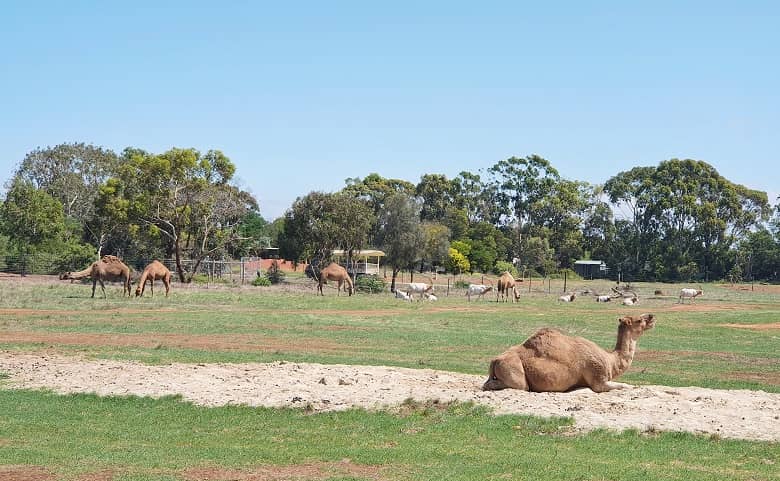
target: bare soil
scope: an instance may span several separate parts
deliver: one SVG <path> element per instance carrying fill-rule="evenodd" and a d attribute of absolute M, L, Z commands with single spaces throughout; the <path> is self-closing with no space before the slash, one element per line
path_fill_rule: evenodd
<path fill-rule="evenodd" d="M 684 431 L 721 437 L 770 441 L 780 441 L 780 394 L 743 390 L 718 390 L 694 387 L 644 386 L 598 394 L 586 389 L 563 393 L 532 393 L 514 390 L 484 392 L 480 390 L 484 376 L 429 370 L 379 366 L 330 365 L 283 362 L 235 364 L 175 364 L 154 366 L 133 362 L 82 359 L 55 354 L 0 352 L 0 371 L 8 374 L 3 387 L 33 389 L 42 388 L 61 393 L 95 393 L 99 395 L 133 395 L 157 397 L 180 394 L 184 400 L 207 406 L 236 405 L 303 408 L 312 412 L 335 411 L 358 407 L 368 409 L 395 409 L 406 400 L 450 402 L 472 402 L 490 407 L 496 414 L 522 414 L 542 416 L 571 416 L 575 419 L 574 431 L 582 431 L 603 428 L 620 430 L 632 428 L 644 431 Z"/>

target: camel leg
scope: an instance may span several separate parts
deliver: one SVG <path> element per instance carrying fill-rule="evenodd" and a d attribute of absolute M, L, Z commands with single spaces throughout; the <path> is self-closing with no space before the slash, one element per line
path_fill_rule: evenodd
<path fill-rule="evenodd" d="M 108 298 L 107 297 L 103 280 L 102 279 L 98 279 L 99 282 L 101 286 L 101 288 L 103 295 L 104 298 Z M 94 291 L 94 287 L 93 285 L 93 289 Z"/>
<path fill-rule="evenodd" d="M 342 289 L 343 281 L 339 280 L 338 282 L 337 280 L 337 296 L 340 296 L 340 293 Z"/>
<path fill-rule="evenodd" d="M 596 383 L 588 387 L 596 393 L 605 392 L 617 389 L 633 389 L 635 386 L 628 384 L 619 382 L 609 381 L 603 381 L 605 382 Z"/>
<path fill-rule="evenodd" d="M 151 279 L 150 282 L 150 294 L 153 299 L 154 296 L 154 279 Z"/>
<path fill-rule="evenodd" d="M 164 277 L 163 279 L 163 283 L 165 287 L 165 295 L 167 298 L 169 293 L 170 287 L 170 278 L 168 277 Z"/>
<path fill-rule="evenodd" d="M 95 277 L 93 280 L 92 292 L 92 296 L 90 297 L 94 298 L 95 296 L 95 292 L 97 281 L 97 280 Z"/>

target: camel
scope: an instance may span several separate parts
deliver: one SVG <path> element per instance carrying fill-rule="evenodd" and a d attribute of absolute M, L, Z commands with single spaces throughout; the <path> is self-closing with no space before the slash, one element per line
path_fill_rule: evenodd
<path fill-rule="evenodd" d="M 323 284 L 326 284 L 328 280 L 337 282 L 337 295 L 339 295 L 344 284 L 344 290 L 351 296 L 354 291 L 354 285 L 346 269 L 340 265 L 334 262 L 332 262 L 320 271 L 317 289 L 320 294 L 324 296 L 323 289 Z"/>
<path fill-rule="evenodd" d="M 141 275 L 139 283 L 135 292 L 136 297 L 144 295 L 145 285 L 148 279 L 150 286 L 151 297 L 154 297 L 154 282 L 159 279 L 162 280 L 165 287 L 165 295 L 168 296 L 170 288 L 171 276 L 171 272 L 165 265 L 156 260 L 155 260 L 148 264 Z"/>
<path fill-rule="evenodd" d="M 490 362 L 488 379 L 483 386 L 483 390 L 497 390 L 508 388 L 537 392 L 562 392 L 581 387 L 588 387 L 595 392 L 599 392 L 633 387 L 627 384 L 613 381 L 630 367 L 634 357 L 638 339 L 645 331 L 653 328 L 655 323 L 653 314 L 643 314 L 639 316 L 625 316 L 619 319 L 617 339 L 615 350 L 608 352 L 587 339 L 568 336 L 555 329 L 545 328 L 539 330 L 521 345 L 513 346 Z"/>
<path fill-rule="evenodd" d="M 506 270 L 499 278 L 497 282 L 497 302 L 499 302 L 499 295 L 505 303 L 507 297 L 511 297 L 511 303 L 519 300 L 520 296 L 516 289 L 516 284 L 517 282 L 511 273 Z M 510 289 L 514 296 L 510 296 Z"/>
<path fill-rule="evenodd" d="M 92 279 L 92 299 L 95 295 L 96 283 L 100 283 L 104 298 L 106 297 L 104 281 L 122 281 L 123 285 L 123 297 L 127 292 L 127 296 L 131 296 L 130 268 L 121 261 L 118 257 L 111 255 L 106 255 L 82 271 L 62 273 L 59 277 L 62 280 L 70 279 L 77 280 L 89 277 Z"/>

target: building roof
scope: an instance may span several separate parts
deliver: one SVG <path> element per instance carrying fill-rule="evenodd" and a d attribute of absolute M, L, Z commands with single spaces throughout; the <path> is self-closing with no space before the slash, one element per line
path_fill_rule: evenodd
<path fill-rule="evenodd" d="M 600 260 L 579 260 L 575 261 L 575 264 L 584 265 L 600 265 L 604 264 L 604 262 Z"/>
<path fill-rule="evenodd" d="M 366 250 L 357 250 L 353 251 L 353 256 L 358 257 L 368 256 L 369 257 L 382 257 L 386 255 L 383 251 L 374 249 L 368 249 Z M 344 256 L 348 253 L 346 251 L 338 249 L 339 250 L 333 250 L 332 254 L 335 256 Z"/>

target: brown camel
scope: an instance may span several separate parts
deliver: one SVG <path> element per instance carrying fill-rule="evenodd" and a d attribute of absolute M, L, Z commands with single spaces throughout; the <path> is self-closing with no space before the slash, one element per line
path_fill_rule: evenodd
<path fill-rule="evenodd" d="M 92 299 L 95 295 L 96 283 L 100 283 L 104 298 L 106 297 L 104 281 L 121 281 L 123 284 L 123 294 L 131 295 L 130 268 L 121 261 L 118 257 L 111 255 L 106 255 L 82 271 L 74 272 L 67 272 L 60 275 L 60 279 L 66 279 L 77 280 L 89 277 L 92 279 Z"/>
<path fill-rule="evenodd" d="M 171 272 L 165 265 L 155 259 L 144 269 L 135 293 L 136 297 L 144 295 L 145 285 L 148 279 L 150 286 L 151 297 L 154 297 L 154 282 L 161 279 L 165 287 L 165 295 L 168 296 L 170 288 L 171 276 Z"/>
<path fill-rule="evenodd" d="M 643 314 L 639 316 L 627 316 L 620 318 L 616 346 L 614 351 L 608 352 L 587 339 L 568 336 L 554 329 L 544 328 L 536 332 L 521 345 L 511 347 L 492 361 L 489 368 L 489 377 L 483 386 L 483 390 L 497 390 L 511 388 L 537 392 L 562 392 L 581 387 L 588 387 L 595 392 L 600 392 L 631 387 L 630 385 L 613 381 L 630 367 L 634 357 L 638 339 L 645 331 L 653 328 L 655 323 L 653 314 Z"/>
<path fill-rule="evenodd" d="M 516 289 L 517 282 L 511 273 L 506 270 L 499 278 L 497 282 L 497 302 L 499 302 L 499 295 L 505 303 L 508 296 L 512 302 L 519 300 L 520 296 Z M 510 288 L 512 293 L 510 295 Z"/>
<path fill-rule="evenodd" d="M 320 271 L 317 289 L 318 289 L 319 294 L 324 296 L 323 289 L 323 284 L 325 284 L 329 281 L 337 282 L 337 295 L 339 295 L 344 284 L 344 290 L 351 296 L 354 291 L 354 285 L 346 269 L 340 265 L 334 262 L 332 262 Z"/>

